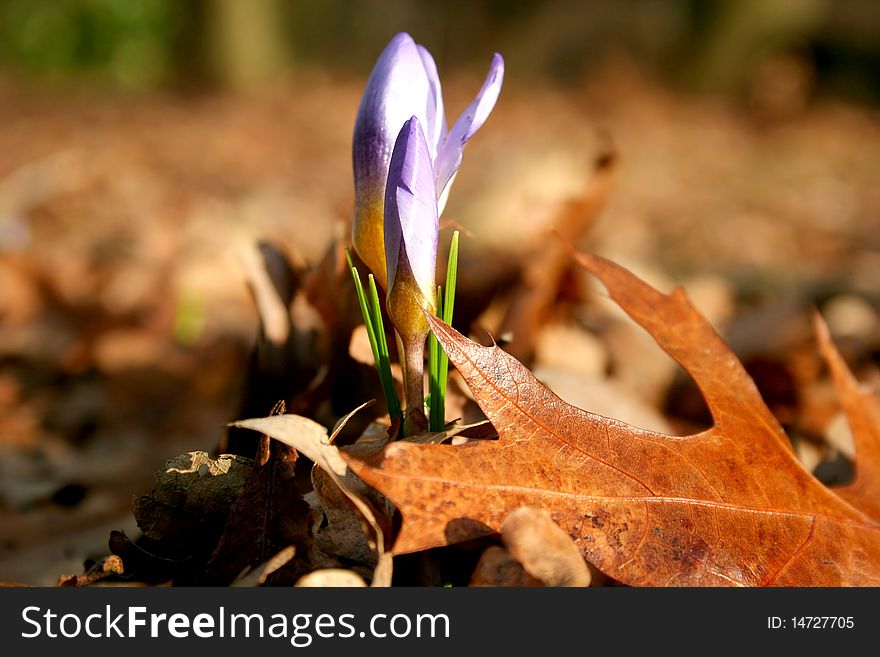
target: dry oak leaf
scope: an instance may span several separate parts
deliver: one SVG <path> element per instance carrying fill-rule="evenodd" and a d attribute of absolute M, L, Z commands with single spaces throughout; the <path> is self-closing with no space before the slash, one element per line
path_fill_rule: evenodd
<path fill-rule="evenodd" d="M 827 326 L 817 313 L 814 318 L 815 329 L 822 354 L 830 369 L 836 390 L 851 429 L 856 452 L 856 477 L 851 484 L 835 489 L 839 495 L 876 520 L 880 522 L 880 399 L 872 393 L 862 390 L 832 342 Z"/>
<path fill-rule="evenodd" d="M 735 586 L 880 585 L 880 523 L 818 481 L 798 463 L 782 428 L 765 405 L 742 365 L 709 324 L 695 311 L 680 288 L 664 296 L 621 267 L 597 256 L 577 255 L 578 262 L 603 282 L 611 297 L 695 379 L 714 418 L 714 427 L 694 436 L 678 437 L 647 431 L 570 406 L 538 382 L 523 365 L 497 347 L 482 347 L 431 317 L 432 329 L 499 434 L 499 439 L 456 446 L 390 443 L 380 464 L 372 466 L 349 459 L 352 470 L 395 502 L 404 519 L 393 553 L 407 553 L 498 532 L 507 513 L 523 505 L 543 508 L 574 540 L 586 559 L 610 576 L 628 585 L 731 585 Z"/>

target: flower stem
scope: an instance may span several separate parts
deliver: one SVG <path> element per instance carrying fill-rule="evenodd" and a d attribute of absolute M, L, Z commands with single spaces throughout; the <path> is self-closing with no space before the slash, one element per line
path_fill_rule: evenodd
<path fill-rule="evenodd" d="M 404 380 L 406 399 L 406 411 L 404 423 L 404 436 L 410 436 L 422 432 L 427 428 L 427 421 L 424 411 L 424 364 L 425 336 L 420 339 L 412 339 L 402 343 L 403 351 Z"/>

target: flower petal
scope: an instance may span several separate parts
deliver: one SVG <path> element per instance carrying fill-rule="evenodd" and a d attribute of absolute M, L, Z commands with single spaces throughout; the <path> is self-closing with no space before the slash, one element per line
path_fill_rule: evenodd
<path fill-rule="evenodd" d="M 413 116 L 402 128 L 396 142 L 391 159 L 385 196 L 384 226 L 388 289 L 389 294 L 403 274 L 410 275 L 418 287 L 423 298 L 414 300 L 421 306 L 430 306 L 434 296 L 434 282 L 438 234 L 439 229 L 433 168 L 429 149 L 418 118 Z"/>
<path fill-rule="evenodd" d="M 425 136 L 432 159 L 436 159 L 438 149 L 445 139 L 447 132 L 441 86 L 435 62 L 429 50 L 418 44 L 419 53 L 422 59 L 426 74 L 428 78 L 431 92 L 427 103 L 424 126 Z"/>
<path fill-rule="evenodd" d="M 435 162 L 436 181 L 438 192 L 445 198 L 448 186 L 462 161 L 462 151 L 465 144 L 483 124 L 493 109 L 501 90 L 504 71 L 504 62 L 500 54 L 495 53 L 488 74 L 481 89 L 476 97 L 455 122 L 441 147 Z"/>
<path fill-rule="evenodd" d="M 353 229 L 353 243 L 356 250 L 384 288 L 386 270 L 383 234 L 383 208 L 385 187 L 392 150 L 401 126 L 412 116 L 416 116 L 439 135 L 444 131 L 437 127 L 445 125 L 439 83 L 432 57 L 406 33 L 398 33 L 380 55 L 369 78 L 357 115 L 353 141 L 353 159 L 356 213 Z M 436 153 L 436 141 L 432 153 Z"/>

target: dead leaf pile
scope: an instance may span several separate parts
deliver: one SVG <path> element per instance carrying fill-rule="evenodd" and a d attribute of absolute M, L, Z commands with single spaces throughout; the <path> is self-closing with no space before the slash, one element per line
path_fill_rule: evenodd
<path fill-rule="evenodd" d="M 544 386 L 529 369 L 497 345 L 483 347 L 433 317 L 428 320 L 487 421 L 468 424 L 453 421 L 444 432 L 421 434 L 397 441 L 387 425 L 373 424 L 353 445 L 334 445 L 345 425 L 362 407 L 341 418 L 333 432 L 303 416 L 280 414 L 234 422 L 233 428 L 261 433 L 254 460 L 238 455 L 185 454 L 169 462 L 157 476 L 153 492 L 136 500 L 135 515 L 143 535 L 135 541 L 116 531 L 110 538 L 111 555 L 91 565 L 82 576 L 61 579 L 64 585 L 88 585 L 108 578 L 206 585 L 391 586 L 394 557 L 422 583 L 435 585 L 450 581 L 477 586 L 587 586 L 614 582 L 629 585 L 835 586 L 880 584 L 880 508 L 876 505 L 880 439 L 880 401 L 859 388 L 817 314 L 815 331 L 854 436 L 858 474 L 853 484 L 834 490 L 819 482 L 799 461 L 781 424 L 768 408 L 745 368 L 679 288 L 665 296 L 623 268 L 599 257 L 575 254 L 576 261 L 605 285 L 611 298 L 690 374 L 712 416 L 712 427 L 693 435 L 677 436 L 637 427 L 569 405 Z M 314 464 L 306 489 L 296 463 Z"/>

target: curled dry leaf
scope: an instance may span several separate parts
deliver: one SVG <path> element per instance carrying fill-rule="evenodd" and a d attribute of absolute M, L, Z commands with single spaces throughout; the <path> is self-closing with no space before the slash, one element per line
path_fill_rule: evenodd
<path fill-rule="evenodd" d="M 307 418 L 295 415 L 277 415 L 268 417 L 236 421 L 233 426 L 254 430 L 268 435 L 295 449 L 310 459 L 330 477 L 357 510 L 370 529 L 370 538 L 374 543 L 377 556 L 377 562 L 372 581 L 372 586 L 390 586 L 392 569 L 391 555 L 386 548 L 386 540 L 389 530 L 382 522 L 382 516 L 377 513 L 367 501 L 352 490 L 345 480 L 350 474 L 347 464 L 336 446 L 331 444 L 331 440 L 323 426 Z"/>
<path fill-rule="evenodd" d="M 318 531 L 317 540 L 318 547 L 335 557 L 347 560 L 351 568 L 373 572 L 377 564 L 377 555 L 375 549 L 363 527 L 363 519 L 343 489 L 331 476 L 319 467 L 313 467 L 311 475 L 313 490 L 328 523 Z M 370 424 L 356 442 L 341 449 L 361 460 L 368 460 L 380 452 L 389 439 L 389 426 L 375 422 Z M 348 470 L 341 480 L 345 489 L 368 502 L 373 509 L 381 509 L 389 518 L 393 511 L 385 497 Z M 329 439 L 332 443 L 350 417 L 358 412 L 359 407 L 338 421 Z"/>
<path fill-rule="evenodd" d="M 354 361 L 374 368 L 375 362 L 366 327 L 364 324 L 359 324 L 352 332 L 348 348 L 349 354 Z"/>
<path fill-rule="evenodd" d="M 307 502 L 303 498 L 295 479 L 296 451 L 289 446 L 264 436 L 259 443 L 255 462 L 248 476 L 241 494 L 232 507 L 217 544 L 206 565 L 204 574 L 197 582 L 207 585 L 228 584 L 246 569 L 255 567 L 271 559 L 287 548 L 293 547 L 295 556 L 267 572 L 261 583 L 266 581 L 275 585 L 290 585 L 310 569 L 313 540 L 312 530 L 313 518 Z"/>
<path fill-rule="evenodd" d="M 63 588 L 72 587 L 81 587 L 88 586 L 111 576 L 124 574 L 124 565 L 122 559 L 116 555 L 112 554 L 102 558 L 89 567 L 84 574 L 75 576 L 60 576 L 58 582 L 58 586 Z"/>
<path fill-rule="evenodd" d="M 508 515 L 501 527 L 501 537 L 505 547 L 491 546 L 483 552 L 471 578 L 470 586 L 540 587 L 545 586 L 589 586 L 591 579 L 590 571 L 578 548 L 569 535 L 553 522 L 549 514 L 544 510 L 522 506 Z"/>
<path fill-rule="evenodd" d="M 332 477 L 323 470 L 317 467 L 312 470 L 312 483 L 314 492 L 326 519 L 326 526 L 320 528 L 316 538 L 317 546 L 326 553 L 330 554 L 354 564 L 359 564 L 371 571 L 375 568 L 377 556 L 375 549 L 363 529 L 363 521 L 354 509 L 348 497 Z M 371 489 L 358 479 L 360 483 L 359 489 Z"/>
<path fill-rule="evenodd" d="M 407 442 L 419 444 L 441 444 L 459 437 L 464 443 L 468 440 L 483 440 L 498 437 L 490 422 L 484 420 L 473 423 L 466 424 L 456 421 L 448 423 L 442 432 L 433 432 L 427 431 L 408 436 L 402 440 Z"/>
<path fill-rule="evenodd" d="M 237 415 L 246 417 L 263 412 L 277 400 L 278 390 L 284 390 L 294 404 L 300 404 L 311 389 L 322 384 L 322 362 L 326 347 L 321 338 L 324 333 L 313 309 L 309 313 L 309 308 L 300 289 L 304 271 L 292 264 L 282 249 L 271 243 L 263 241 L 243 247 L 240 257 L 245 276 L 259 319 L 259 333 L 248 363 L 245 378 L 244 393 Z M 230 429 L 220 444 L 220 451 L 253 457 L 257 448 L 255 436 L 251 432 Z"/>
<path fill-rule="evenodd" d="M 297 554 L 297 550 L 295 545 L 289 545 L 274 555 L 263 563 L 257 566 L 244 571 L 229 585 L 233 587 L 255 587 L 265 584 L 270 576 L 277 571 L 291 562 Z"/>
<path fill-rule="evenodd" d="M 512 556 L 508 550 L 499 546 L 490 546 L 483 551 L 471 577 L 469 585 L 473 587 L 541 587 L 545 584 L 528 573 L 520 562 Z"/>
<path fill-rule="evenodd" d="M 567 533 L 554 523 L 549 513 L 541 509 L 522 507 L 509 514 L 501 526 L 501 537 L 510 554 L 520 563 L 528 573 L 548 586 L 561 587 L 589 586 L 591 580 L 590 571 L 578 548 Z"/>
<path fill-rule="evenodd" d="M 355 473 L 387 495 L 400 510 L 404 521 L 393 549 L 398 555 L 498 532 L 509 512 L 523 505 L 543 508 L 572 537 L 587 560 L 618 581 L 632 585 L 836 586 L 880 584 L 880 523 L 817 480 L 798 463 L 782 428 L 768 409 L 742 365 L 709 324 L 693 308 L 680 288 L 665 296 L 622 268 L 599 257 L 582 255 L 578 262 L 602 281 L 613 299 L 692 375 L 711 412 L 715 425 L 698 435 L 676 437 L 644 430 L 567 405 L 542 385 L 522 364 L 496 347 L 481 347 L 437 320 L 428 318 L 439 341 L 473 392 L 483 411 L 499 432 L 499 440 L 455 446 L 391 443 L 378 466 L 349 460 Z"/>
<path fill-rule="evenodd" d="M 240 258 L 250 290 L 257 308 L 261 329 L 261 338 L 279 347 L 287 342 L 291 329 L 291 321 L 288 307 L 293 295 L 291 290 L 296 287 L 295 274 L 281 254 L 273 258 L 276 253 L 269 245 L 248 244 L 242 251 Z"/>
<path fill-rule="evenodd" d="M 359 588 L 366 587 L 366 584 L 361 576 L 351 570 L 327 568 L 314 571 L 303 576 L 296 582 L 295 587 L 302 587 L 320 588 L 329 587 L 345 587 L 350 588 L 355 587 Z"/>

